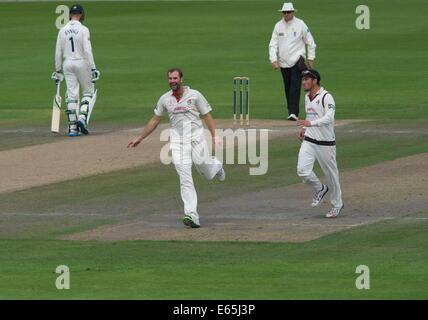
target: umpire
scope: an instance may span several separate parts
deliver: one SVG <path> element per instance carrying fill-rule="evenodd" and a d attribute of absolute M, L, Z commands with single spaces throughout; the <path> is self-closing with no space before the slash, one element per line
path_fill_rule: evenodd
<path fill-rule="evenodd" d="M 288 110 L 288 120 L 297 121 L 299 114 L 299 107 L 301 83 L 301 72 L 309 67 L 312 69 L 314 64 L 316 44 L 307 26 L 304 21 L 294 16 L 295 10 L 291 1 L 283 4 L 281 11 L 284 17 L 275 25 L 269 45 L 269 58 L 273 69 L 280 68 L 283 79 Z M 306 44 L 307 46 L 307 66 L 305 62 L 306 52 Z"/>

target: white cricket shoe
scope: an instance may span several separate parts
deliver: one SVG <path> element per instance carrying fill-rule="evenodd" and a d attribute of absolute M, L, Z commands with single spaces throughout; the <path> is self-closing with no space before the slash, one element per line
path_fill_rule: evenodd
<path fill-rule="evenodd" d="M 339 215 L 341 211 L 344 207 L 344 203 L 341 207 L 332 207 L 330 211 L 326 214 L 326 218 L 335 218 Z"/>
<path fill-rule="evenodd" d="M 298 119 L 296 115 L 294 114 L 290 114 L 287 119 L 288 120 L 293 121 L 297 121 Z"/>
<path fill-rule="evenodd" d="M 327 193 L 329 190 L 328 186 L 326 185 L 322 185 L 322 189 L 316 192 L 314 195 L 312 202 L 312 207 L 316 207 L 319 206 L 322 201 L 324 197 Z"/>
<path fill-rule="evenodd" d="M 184 225 L 185 225 L 192 228 L 198 228 L 200 227 L 199 218 L 197 218 L 191 215 L 185 215 L 182 219 Z"/>
<path fill-rule="evenodd" d="M 224 168 L 221 168 L 216 175 L 216 177 L 217 177 L 219 181 L 225 181 L 226 177 L 226 174 Z"/>

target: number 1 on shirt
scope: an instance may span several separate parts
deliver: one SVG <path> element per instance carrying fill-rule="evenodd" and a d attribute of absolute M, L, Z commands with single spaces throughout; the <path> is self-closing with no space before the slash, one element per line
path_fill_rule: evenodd
<path fill-rule="evenodd" d="M 71 43 L 72 52 L 74 52 L 74 42 L 73 37 L 70 37 L 69 39 Z"/>

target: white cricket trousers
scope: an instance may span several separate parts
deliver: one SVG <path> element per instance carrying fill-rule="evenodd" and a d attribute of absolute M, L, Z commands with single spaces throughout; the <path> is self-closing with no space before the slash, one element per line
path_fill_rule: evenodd
<path fill-rule="evenodd" d="M 77 119 L 86 121 L 89 110 L 89 102 L 92 97 L 94 90 L 94 86 L 92 82 L 92 78 L 91 69 L 88 62 L 85 60 L 73 60 L 69 59 L 64 61 L 63 66 L 63 70 L 67 87 L 67 105 L 69 128 L 69 132 L 77 130 Z M 79 108 L 79 83 L 82 90 L 82 95 L 83 95 Z"/>
<path fill-rule="evenodd" d="M 343 205 L 340 185 L 339 180 L 339 174 L 336 159 L 336 146 L 328 146 L 318 145 L 304 140 L 301 145 L 298 157 L 297 172 L 298 176 L 306 183 L 310 185 L 314 188 L 315 192 L 321 190 L 322 186 L 321 182 L 312 169 L 316 160 L 318 162 L 327 179 L 327 185 L 329 186 L 331 194 L 330 197 L 331 203 L 333 207 L 340 207 Z"/>
<path fill-rule="evenodd" d="M 192 176 L 192 165 L 194 165 L 198 173 L 208 180 L 213 179 L 218 172 L 222 169 L 222 163 L 214 157 L 212 157 L 206 141 L 204 137 L 185 143 L 171 143 L 172 159 L 179 177 L 180 183 L 181 198 L 184 204 L 184 214 L 189 215 L 199 221 L 199 216 L 197 210 L 197 195 Z"/>
<path fill-rule="evenodd" d="M 87 61 L 82 59 L 80 60 L 73 60 L 69 59 L 64 61 L 63 66 L 63 70 L 66 82 L 67 88 L 67 94 L 68 100 L 75 101 L 79 101 L 79 83 L 82 89 L 82 96 L 92 96 L 94 87 L 92 81 L 92 76 L 91 69 Z"/>

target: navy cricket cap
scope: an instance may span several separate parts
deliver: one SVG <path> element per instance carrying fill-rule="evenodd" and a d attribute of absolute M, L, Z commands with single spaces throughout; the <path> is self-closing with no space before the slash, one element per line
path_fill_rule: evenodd
<path fill-rule="evenodd" d="M 319 72 L 313 69 L 309 69 L 302 71 L 302 77 L 307 77 L 315 79 L 317 79 L 319 84 L 321 78 Z"/>
<path fill-rule="evenodd" d="M 79 4 L 75 4 L 70 7 L 69 13 L 71 14 L 75 13 L 82 14 L 84 13 L 84 11 L 83 7 Z"/>

